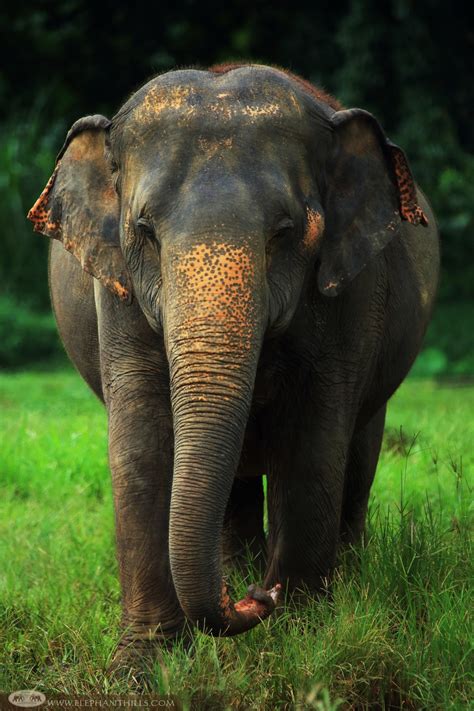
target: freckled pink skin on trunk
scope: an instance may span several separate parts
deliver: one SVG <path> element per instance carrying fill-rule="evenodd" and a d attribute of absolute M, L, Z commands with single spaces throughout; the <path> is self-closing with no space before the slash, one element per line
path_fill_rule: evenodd
<path fill-rule="evenodd" d="M 226 323 L 232 335 L 240 335 L 242 339 L 241 346 L 244 351 L 250 349 L 250 336 L 256 317 L 253 312 L 252 295 L 255 268 L 253 257 L 248 247 L 244 246 L 233 247 L 224 243 L 199 243 L 186 252 L 178 253 L 174 256 L 175 266 L 172 270 L 181 308 L 187 312 L 184 321 L 180 318 L 179 329 L 192 329 L 196 318 L 214 320 L 219 324 Z"/>

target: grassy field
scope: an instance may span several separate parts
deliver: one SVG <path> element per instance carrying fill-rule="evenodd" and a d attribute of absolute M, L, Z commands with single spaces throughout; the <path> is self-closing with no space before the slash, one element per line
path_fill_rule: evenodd
<path fill-rule="evenodd" d="M 468 584 L 473 580 L 469 528 L 472 518 L 471 491 L 468 478 L 474 459 L 474 387 L 410 380 L 395 395 L 389 410 L 386 436 L 371 503 L 367 547 L 347 557 L 338 568 L 332 601 L 313 601 L 305 610 L 290 610 L 233 640 L 197 636 L 190 654 L 178 648 L 149 674 L 148 685 L 153 692 L 175 694 L 187 707 L 257 709 L 304 708 L 326 711 L 349 708 L 472 709 L 473 632 L 468 613 L 474 610 Z M 106 419 L 102 408 L 72 370 L 0 375 L 0 619 L 0 690 L 8 692 L 18 689 L 36 689 L 67 694 L 124 693 L 133 689 L 133 682 L 109 682 L 105 670 L 117 638 L 119 592 L 115 559 L 111 492 L 106 459 Z M 246 580 L 235 580 L 237 592 L 244 592 Z"/>

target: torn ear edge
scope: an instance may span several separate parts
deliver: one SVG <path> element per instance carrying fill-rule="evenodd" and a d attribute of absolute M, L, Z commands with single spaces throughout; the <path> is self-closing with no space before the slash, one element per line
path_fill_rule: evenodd
<path fill-rule="evenodd" d="M 73 139 L 85 130 L 108 130 L 111 125 L 111 121 L 102 115 L 98 114 L 79 118 L 72 126 L 69 130 L 63 145 L 56 157 L 55 167 L 53 172 L 40 195 L 32 207 L 27 214 L 27 218 L 32 222 L 34 231 L 41 233 L 54 238 L 58 238 L 57 232 L 60 228 L 60 221 L 53 221 L 49 219 L 50 211 L 48 207 L 48 199 L 55 182 L 60 166 L 61 160 Z"/>
<path fill-rule="evenodd" d="M 111 198 L 113 189 L 109 183 L 104 159 L 93 154 L 95 139 L 91 139 L 91 155 L 86 155 L 71 168 L 71 158 L 67 152 L 74 139 L 85 132 L 104 132 L 111 126 L 110 120 L 100 114 L 81 118 L 73 124 L 57 157 L 55 169 L 39 197 L 28 213 L 28 218 L 33 224 L 34 231 L 61 241 L 65 249 L 76 257 L 85 271 L 102 282 L 104 286 L 123 301 L 130 303 L 132 299 L 132 287 L 130 277 L 121 252 L 118 235 L 118 207 Z M 98 218 L 95 229 L 91 230 L 90 216 L 93 212 L 99 196 L 104 197 L 107 208 Z M 97 178 L 91 186 L 87 183 L 90 165 L 95 162 Z M 79 188 L 89 185 L 89 189 L 82 193 Z M 64 201 L 70 206 L 67 210 L 64 206 Z M 55 189 L 59 176 L 59 187 Z M 71 210 L 71 219 L 67 214 Z"/>
<path fill-rule="evenodd" d="M 51 219 L 51 211 L 48 205 L 50 193 L 54 185 L 60 165 L 60 158 L 58 157 L 56 162 L 56 166 L 45 187 L 36 201 L 27 214 L 27 219 L 32 222 L 34 231 L 58 239 L 57 235 L 60 228 L 60 223 Z"/>
<path fill-rule="evenodd" d="M 416 188 L 414 179 L 404 152 L 400 147 L 393 143 L 385 137 L 385 143 L 396 181 L 398 189 L 400 214 L 402 218 L 412 224 L 416 225 L 420 224 L 424 226 L 428 226 L 428 220 L 417 200 Z"/>
<path fill-rule="evenodd" d="M 379 135 L 380 144 L 391 169 L 393 179 L 397 189 L 400 215 L 402 219 L 412 224 L 427 226 L 428 220 L 420 205 L 418 204 L 415 181 L 406 156 L 402 148 L 389 140 L 378 121 L 366 110 L 358 108 L 340 110 L 335 113 L 332 119 L 333 125 L 337 126 L 356 116 L 366 120 Z"/>

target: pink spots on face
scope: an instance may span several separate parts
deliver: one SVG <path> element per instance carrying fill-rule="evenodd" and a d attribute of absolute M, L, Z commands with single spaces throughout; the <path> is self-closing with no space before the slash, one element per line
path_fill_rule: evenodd
<path fill-rule="evenodd" d="M 303 243 L 306 249 L 313 250 L 316 246 L 324 229 L 324 218 L 321 213 L 307 206 L 306 213 L 307 217 L 306 222 L 306 228 L 303 240 Z"/>

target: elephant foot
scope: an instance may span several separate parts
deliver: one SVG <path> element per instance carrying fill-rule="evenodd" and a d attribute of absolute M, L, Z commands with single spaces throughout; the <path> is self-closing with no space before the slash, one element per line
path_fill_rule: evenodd
<path fill-rule="evenodd" d="M 161 666 L 165 665 L 163 652 L 172 650 L 178 642 L 186 649 L 190 647 L 192 639 L 191 633 L 186 627 L 173 634 L 166 635 L 154 633 L 151 628 L 144 632 L 128 632 L 123 634 L 116 648 L 112 659 L 108 667 L 108 675 L 114 680 L 134 682 L 141 687 L 146 687 L 147 679 L 153 671 L 153 667 L 157 664 Z"/>

